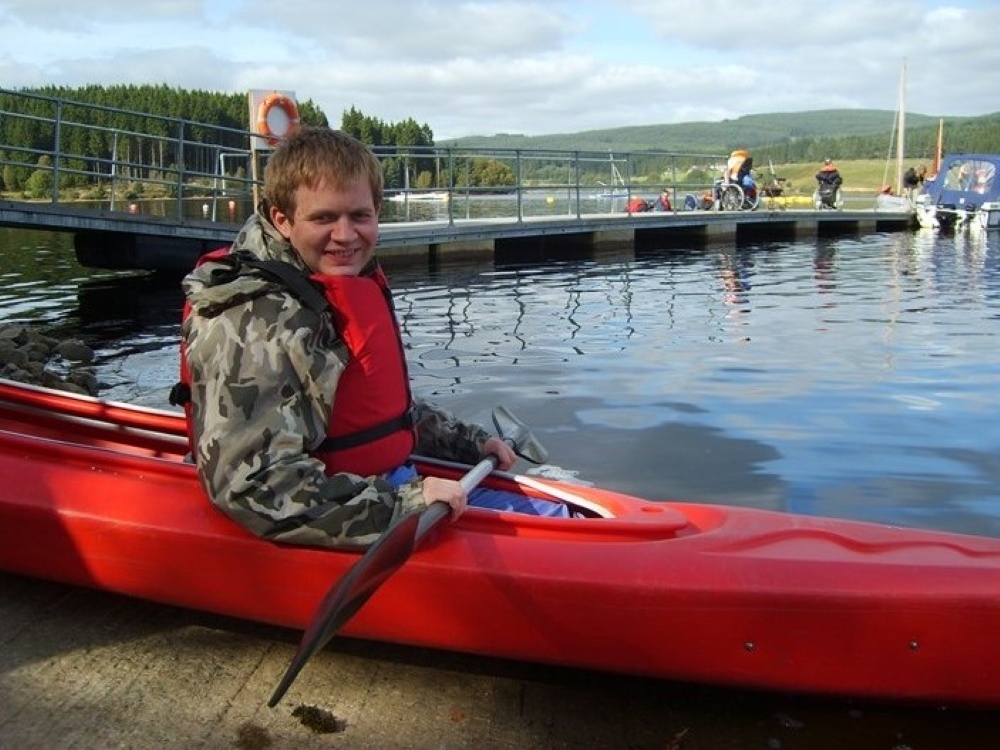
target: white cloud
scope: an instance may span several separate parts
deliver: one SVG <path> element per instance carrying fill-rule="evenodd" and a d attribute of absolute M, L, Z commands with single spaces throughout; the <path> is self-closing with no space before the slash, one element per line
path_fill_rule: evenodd
<path fill-rule="evenodd" d="M 999 69 L 1000 49 L 993 38 L 1000 25 L 1000 6 L 975 0 L 847 0 L 819 7 L 809 0 L 762 0 L 744 5 L 718 0 L 679 4 L 600 0 L 372 0 L 356 3 L 303 0 L 278 6 L 263 0 L 163 0 L 139 3 L 117 0 L 66 3 L 62 0 L 0 0 L 0 22 L 6 30 L 0 73 L 4 87 L 137 83 L 229 92 L 257 88 L 287 88 L 322 107 L 334 124 L 349 106 L 389 122 L 409 117 L 430 125 L 438 138 L 497 132 L 544 133 L 737 117 L 744 114 L 848 107 L 894 109 L 902 60 L 908 60 L 908 110 L 933 115 L 972 115 L 1000 111 L 989 71 Z"/>

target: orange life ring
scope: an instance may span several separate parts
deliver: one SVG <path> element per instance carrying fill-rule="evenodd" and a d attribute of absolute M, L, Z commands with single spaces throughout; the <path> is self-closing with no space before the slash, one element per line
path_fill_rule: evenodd
<path fill-rule="evenodd" d="M 276 146 L 282 138 L 292 133 L 297 128 L 300 121 L 299 113 L 295 101 L 286 95 L 274 92 L 263 99 L 258 108 L 256 128 L 258 134 L 264 137 L 269 146 Z M 288 127 L 282 132 L 273 132 L 268 121 L 269 114 L 276 108 L 283 112 L 288 122 Z"/>

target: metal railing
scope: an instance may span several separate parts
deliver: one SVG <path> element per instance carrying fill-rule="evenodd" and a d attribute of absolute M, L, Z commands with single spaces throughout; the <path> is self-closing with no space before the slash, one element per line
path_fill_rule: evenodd
<path fill-rule="evenodd" d="M 150 212 L 179 219 L 199 218 L 231 222 L 253 209 L 268 151 L 253 146 L 262 139 L 251 131 L 83 103 L 31 93 L 0 89 L 0 166 L 7 198 L 79 205 L 110 211 Z M 384 165 L 387 189 L 381 218 L 382 222 L 484 218 L 522 219 L 542 215 L 582 215 L 622 211 L 630 197 L 653 199 L 666 186 L 676 207 L 685 194 L 706 191 L 726 156 L 652 151 L 630 153 L 488 148 L 377 146 L 373 149 Z M 142 123 L 142 127 L 92 124 L 117 120 Z"/>

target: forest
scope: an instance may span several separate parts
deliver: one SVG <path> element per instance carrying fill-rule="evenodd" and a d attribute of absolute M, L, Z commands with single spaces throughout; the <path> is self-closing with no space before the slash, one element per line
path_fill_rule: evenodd
<path fill-rule="evenodd" d="M 0 178 L 5 192 L 44 193 L 51 178 L 48 170 L 55 140 L 56 113 L 62 125 L 58 135 L 61 153 L 68 155 L 62 167 L 60 188 L 82 187 L 96 175 L 123 168 L 128 173 L 141 171 L 144 177 L 177 169 L 178 162 L 192 174 L 213 174 L 220 151 L 246 153 L 250 118 L 247 94 L 178 89 L 162 85 L 89 86 L 78 88 L 51 86 L 0 92 Z M 379 149 L 398 147 L 429 148 L 435 146 L 431 128 L 410 118 L 397 123 L 388 123 L 353 109 L 343 112 L 338 127 Z M 301 124 L 327 126 L 330 119 L 311 99 L 297 100 Z M 389 186 L 404 184 L 401 162 L 389 157 L 383 161 Z M 408 164 L 426 171 L 430 163 L 410 159 Z M 185 151 L 183 155 L 176 153 L 181 127 Z M 240 166 L 238 177 L 245 178 L 246 167 Z"/>
<path fill-rule="evenodd" d="M 896 112 L 880 110 L 837 110 L 749 115 L 725 121 L 641 126 L 539 136 L 504 134 L 470 137 L 436 143 L 431 127 L 409 118 L 392 124 L 352 108 L 341 113 L 337 124 L 311 98 L 297 101 L 302 124 L 335 125 L 373 146 L 383 159 L 387 188 L 424 188 L 466 184 L 500 186 L 514 184 L 516 178 L 508 158 L 480 158 L 444 165 L 430 152 L 433 147 L 473 148 L 484 152 L 512 149 L 578 151 L 633 154 L 634 175 L 648 173 L 652 180 L 666 168 L 663 153 L 687 154 L 674 160 L 674 166 L 691 167 L 711 155 L 723 155 L 735 148 L 751 148 L 757 164 L 816 163 L 827 157 L 842 160 L 886 159 L 895 129 Z M 219 149 L 246 152 L 250 118 L 247 94 L 184 90 L 161 84 L 39 88 L 0 92 L 0 156 L 2 187 L 8 193 L 45 194 L 48 162 L 55 136 L 53 124 L 57 107 L 63 126 L 58 136 L 66 161 L 60 173 L 60 188 L 83 188 L 95 176 L 117 168 L 154 174 L 179 168 L 197 174 L 215 173 Z M 929 160 L 934 152 L 939 122 L 944 124 L 948 152 L 1000 152 L 1000 113 L 973 118 L 939 117 L 907 113 L 906 157 Z M 540 163 L 521 173 L 522 181 L 544 178 L 544 169 L 557 169 Z M 606 165 L 597 167 L 588 180 L 606 178 Z M 182 139 L 184 154 L 174 153 Z"/>

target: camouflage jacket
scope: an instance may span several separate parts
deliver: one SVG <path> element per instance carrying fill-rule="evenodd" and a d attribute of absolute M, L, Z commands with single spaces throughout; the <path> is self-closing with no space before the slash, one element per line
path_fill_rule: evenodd
<path fill-rule="evenodd" d="M 193 450 L 201 482 L 215 506 L 258 536 L 294 544 L 314 546 L 364 546 L 372 543 L 384 529 L 404 514 L 426 507 L 419 477 L 394 489 L 380 476 L 363 477 L 347 473 L 327 476 L 323 462 L 309 454 L 326 438 L 335 392 L 349 355 L 334 327 L 329 310 L 319 312 L 303 304 L 286 285 L 251 267 L 224 259 L 204 263 L 186 276 L 182 284 L 190 309 L 182 328 L 190 377 Z M 467 463 L 478 462 L 488 433 L 478 425 L 461 422 L 448 412 L 416 399 L 417 453 Z M 297 254 L 259 211 L 244 224 L 231 250 L 251 253 L 256 259 L 283 261 L 308 274 Z"/>

